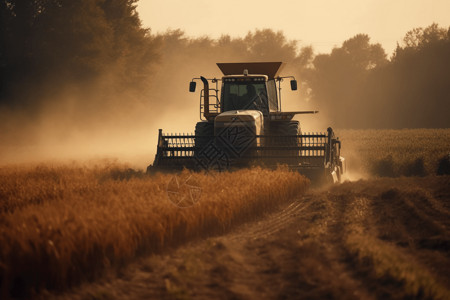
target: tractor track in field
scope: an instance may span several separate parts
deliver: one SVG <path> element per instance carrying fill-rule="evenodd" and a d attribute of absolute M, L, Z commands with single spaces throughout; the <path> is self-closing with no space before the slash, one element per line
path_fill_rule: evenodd
<path fill-rule="evenodd" d="M 43 298 L 70 299 L 401 299 L 407 298 L 430 299 L 448 299 L 450 294 L 450 181 L 448 177 L 384 179 L 344 183 L 325 190 L 314 190 L 282 206 L 277 211 L 263 215 L 259 219 L 242 225 L 227 234 L 194 241 L 162 254 L 156 254 L 140 259 L 120 272 L 108 274 L 97 282 L 89 283 L 63 294 L 43 294 Z"/>
<path fill-rule="evenodd" d="M 295 221 L 295 218 L 311 204 L 311 197 L 304 197 L 300 199 L 295 200 L 282 209 L 278 212 L 269 215 L 263 220 L 257 221 L 255 225 L 247 229 L 246 236 L 249 236 L 254 239 L 262 238 L 266 236 L 274 234 L 290 224 Z M 243 236 L 237 235 L 232 238 L 239 239 Z"/>

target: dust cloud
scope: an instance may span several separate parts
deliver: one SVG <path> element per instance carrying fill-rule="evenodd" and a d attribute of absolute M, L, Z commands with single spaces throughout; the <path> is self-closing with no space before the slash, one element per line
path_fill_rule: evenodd
<path fill-rule="evenodd" d="M 22 103 L 22 107 L 11 107 L 5 106 L 0 110 L 1 128 L 0 164 L 33 163 L 74 160 L 81 161 L 106 158 L 127 163 L 134 168 L 144 169 L 153 162 L 157 143 L 158 129 L 163 129 L 163 133 L 194 133 L 195 124 L 200 120 L 199 108 L 201 84 L 199 81 L 196 93 L 189 93 L 188 88 L 190 80 L 202 76 L 219 79 L 222 75 L 215 63 L 220 62 L 253 61 L 266 61 L 281 60 L 276 53 L 261 59 L 250 53 L 243 54 L 232 46 L 234 39 L 223 37 L 230 45 L 224 50 L 220 43 L 209 38 L 191 39 L 185 38 L 178 30 L 155 38 L 161 40 L 158 60 L 152 67 L 152 74 L 146 80 L 145 84 L 138 88 L 132 82 L 125 88 L 113 86 L 120 75 L 114 69 L 110 69 L 97 79 L 81 85 L 75 85 L 64 82 L 55 87 L 52 82 L 45 82 L 45 88 L 36 89 L 39 93 L 34 95 L 24 87 L 25 92 L 15 94 L 16 99 L 10 102 Z M 295 57 L 295 51 L 293 47 L 285 58 Z M 271 30 L 254 35 L 275 35 Z M 292 98 L 285 102 L 298 102 L 299 98 Z M 247 43 L 239 39 L 235 39 L 243 45 Z M 289 85 L 288 81 L 285 85 L 286 92 Z M 283 94 L 294 94 L 290 91 Z"/>
<path fill-rule="evenodd" d="M 196 111 L 198 105 L 196 100 L 187 92 L 188 74 L 182 82 L 161 82 L 156 78 L 157 87 L 143 95 L 127 94 L 127 93 L 105 96 L 103 89 L 107 88 L 100 83 L 81 93 L 67 89 L 37 100 L 38 104 L 31 113 L 18 112 L 4 109 L 0 113 L 2 132 L 0 151 L 0 164 L 21 163 L 60 160 L 86 160 L 96 158 L 115 158 L 128 163 L 133 167 L 144 168 L 153 161 L 156 147 L 158 128 L 164 128 L 164 131 L 192 132 L 195 119 L 198 115 Z"/>
<path fill-rule="evenodd" d="M 329 54 L 314 55 L 312 47 L 299 47 L 298 41 L 287 41 L 282 32 L 275 32 L 271 29 L 255 30 L 243 38 L 235 38 L 225 35 L 218 39 L 206 37 L 188 38 L 181 30 L 169 31 L 160 35 L 147 35 L 143 38 L 138 53 L 145 55 L 145 67 L 139 66 L 139 60 L 117 66 L 97 68 L 95 62 L 88 66 L 102 73 L 75 81 L 63 80 L 67 74 L 56 80 L 58 73 L 54 73 L 47 79 L 17 81 L 15 86 L 0 94 L 0 165 L 61 160 L 88 160 L 98 158 L 118 159 L 134 168 L 144 169 L 153 162 L 156 150 L 158 129 L 163 129 L 163 133 L 194 133 L 195 123 L 200 120 L 199 106 L 201 85 L 199 81 L 196 93 L 188 93 L 188 84 L 194 77 L 221 78 L 216 62 L 281 61 L 287 63 L 280 76 L 294 75 L 299 83 L 299 91 L 290 91 L 288 79 L 282 83 L 282 111 L 319 110 L 317 115 L 297 115 L 303 132 L 324 132 L 331 126 L 339 137 L 340 129 L 448 127 L 447 104 L 449 68 L 442 69 L 449 60 L 440 60 L 450 44 L 445 30 L 434 25 L 409 34 L 416 34 L 417 45 L 404 44 L 390 61 L 379 44 L 371 44 L 368 35 L 358 35 L 348 40 Z M 347 161 L 358 162 L 356 154 L 343 142 Z M 428 65 L 432 66 L 426 80 L 415 76 L 424 72 Z M 361 178 L 366 176 L 351 166 L 354 173 L 350 178 Z M 407 63 L 417 59 L 421 61 L 420 67 L 411 69 L 414 64 Z M 435 34 L 437 39 L 428 41 L 425 34 Z M 404 74 L 410 74 L 410 81 L 406 81 Z M 152 51 L 143 51 L 147 45 Z"/>

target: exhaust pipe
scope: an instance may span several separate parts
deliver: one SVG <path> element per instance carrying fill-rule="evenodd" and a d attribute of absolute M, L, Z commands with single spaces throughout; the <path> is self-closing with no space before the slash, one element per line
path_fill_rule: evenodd
<path fill-rule="evenodd" d="M 202 81 L 204 85 L 204 115 L 205 119 L 209 119 L 207 118 L 210 117 L 209 108 L 209 85 L 208 81 L 205 77 L 201 76 L 200 78 Z"/>

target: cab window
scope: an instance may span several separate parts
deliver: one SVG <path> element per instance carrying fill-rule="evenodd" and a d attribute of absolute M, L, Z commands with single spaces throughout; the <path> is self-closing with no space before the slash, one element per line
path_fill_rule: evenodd
<path fill-rule="evenodd" d="M 266 114 L 268 113 L 268 103 L 265 82 L 250 82 L 225 82 L 223 86 L 222 95 L 222 99 L 223 111 L 238 110 L 259 110 Z"/>

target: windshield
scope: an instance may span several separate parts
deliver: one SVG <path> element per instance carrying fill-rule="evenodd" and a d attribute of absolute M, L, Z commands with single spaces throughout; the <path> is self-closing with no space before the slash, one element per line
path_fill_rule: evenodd
<path fill-rule="evenodd" d="M 265 82 L 225 82 L 223 86 L 222 97 L 223 111 L 238 110 L 257 110 L 262 111 L 265 116 L 268 112 L 267 99 L 267 94 L 266 89 Z"/>

